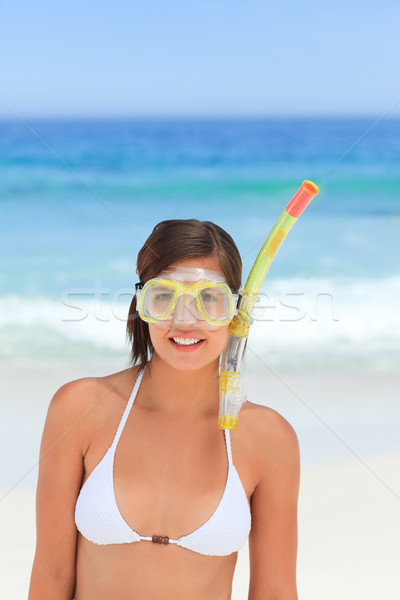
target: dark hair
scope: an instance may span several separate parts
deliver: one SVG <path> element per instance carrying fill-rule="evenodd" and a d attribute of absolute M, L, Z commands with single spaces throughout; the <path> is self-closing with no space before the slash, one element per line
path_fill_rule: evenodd
<path fill-rule="evenodd" d="M 222 272 L 228 285 L 234 293 L 238 293 L 241 283 L 242 262 L 237 246 L 229 234 L 216 224 L 208 221 L 200 221 L 195 218 L 185 220 L 166 220 L 157 224 L 139 252 L 137 260 L 137 273 L 140 281 L 145 282 L 157 276 L 166 268 L 176 262 L 187 258 L 213 256 L 219 261 Z M 136 310 L 136 294 L 130 305 L 127 324 L 127 337 L 131 345 L 131 358 L 132 364 L 144 367 L 155 351 L 150 340 L 148 324 L 141 319 Z"/>

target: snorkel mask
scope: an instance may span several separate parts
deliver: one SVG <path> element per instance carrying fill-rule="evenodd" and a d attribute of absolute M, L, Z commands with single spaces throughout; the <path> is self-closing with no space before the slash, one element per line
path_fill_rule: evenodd
<path fill-rule="evenodd" d="M 213 329 L 229 324 L 237 313 L 239 295 L 232 292 L 220 273 L 200 268 L 171 267 L 164 270 L 159 277 L 151 279 L 145 283 L 136 284 L 137 308 L 141 319 L 149 323 L 155 323 L 160 326 L 170 327 L 172 322 L 176 325 L 192 326 L 204 329 Z"/>

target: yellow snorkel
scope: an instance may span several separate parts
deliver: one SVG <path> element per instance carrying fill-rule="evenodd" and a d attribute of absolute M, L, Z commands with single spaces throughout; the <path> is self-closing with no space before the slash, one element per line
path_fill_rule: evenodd
<path fill-rule="evenodd" d="M 319 191 L 317 185 L 310 181 L 306 180 L 302 184 L 277 221 L 260 250 L 243 290 L 239 310 L 230 325 L 230 336 L 227 348 L 223 356 L 220 373 L 219 392 L 220 397 L 218 425 L 220 429 L 237 429 L 238 415 L 245 398 L 242 389 L 240 366 L 245 348 L 251 321 L 251 315 L 263 282 L 273 260 L 286 236 L 298 218 L 313 198 Z"/>

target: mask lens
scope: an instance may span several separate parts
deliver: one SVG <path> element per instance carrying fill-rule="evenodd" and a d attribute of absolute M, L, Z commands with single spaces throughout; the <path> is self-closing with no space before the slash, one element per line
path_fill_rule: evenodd
<path fill-rule="evenodd" d="M 167 314 L 175 298 L 175 290 L 167 285 L 165 284 L 155 283 L 150 285 L 145 291 L 143 305 L 143 311 L 146 316 L 153 319 L 163 319 Z"/>
<path fill-rule="evenodd" d="M 216 286 L 202 289 L 199 292 L 199 299 L 205 315 L 212 322 L 226 321 L 229 317 L 230 311 L 230 303 L 227 291 L 222 287 Z"/>

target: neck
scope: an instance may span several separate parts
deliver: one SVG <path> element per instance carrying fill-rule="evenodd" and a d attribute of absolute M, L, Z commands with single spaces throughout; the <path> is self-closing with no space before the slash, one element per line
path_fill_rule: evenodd
<path fill-rule="evenodd" d="M 217 361 L 196 370 L 182 370 L 174 369 L 155 354 L 148 365 L 144 377 L 146 384 L 145 392 L 140 403 L 148 409 L 161 411 L 169 414 L 192 415 L 203 415 L 218 414 L 219 382 L 219 366 Z"/>

